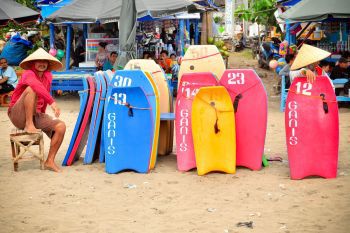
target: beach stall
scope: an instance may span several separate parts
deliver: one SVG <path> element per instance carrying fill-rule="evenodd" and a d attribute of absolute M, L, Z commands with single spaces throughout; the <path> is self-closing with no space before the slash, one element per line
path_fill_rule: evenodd
<path fill-rule="evenodd" d="M 53 23 L 59 23 L 68 25 L 74 23 L 96 23 L 104 24 L 110 22 L 120 21 L 119 40 L 119 58 L 124 57 L 124 54 L 131 54 L 131 50 L 129 48 L 134 48 L 136 32 L 136 19 L 149 15 L 153 18 L 159 18 L 179 12 L 186 12 L 188 7 L 193 3 L 187 0 L 163 1 L 162 2 L 156 1 L 147 1 L 147 4 L 144 0 L 126 1 L 118 0 L 120 1 L 106 0 L 97 2 L 92 0 L 85 1 L 81 0 L 75 0 L 55 12 L 48 17 L 47 20 Z M 132 46 L 127 49 L 125 47 L 126 40 L 120 39 L 127 36 L 130 42 L 132 42 Z M 70 53 L 66 52 L 66 60 L 68 57 Z M 123 21 L 132 20 L 128 23 L 123 23 Z M 135 56 L 136 51 L 132 50 L 134 54 L 131 57 Z M 130 8 L 130 4 L 136 6 Z M 67 45 L 67 52 L 69 47 L 69 43 Z M 72 30 L 68 29 L 67 36 L 68 38 L 68 32 Z M 65 69 L 69 69 L 68 64 Z M 70 39 L 67 38 L 68 43 Z"/>
<path fill-rule="evenodd" d="M 331 4 L 326 0 L 304 0 L 300 1 L 283 1 L 282 5 L 293 2 L 294 4 L 290 7 L 282 14 L 279 16 L 286 22 L 286 39 L 289 44 L 295 44 L 300 48 L 307 40 L 307 43 L 327 51 L 331 53 L 331 56 L 326 59 L 330 62 L 337 62 L 340 57 L 350 52 L 350 5 L 348 0 L 338 0 Z M 346 79 L 339 79 L 334 80 L 334 84 L 338 87 L 345 84 L 348 80 Z M 344 96 L 337 96 L 337 101 L 350 101 L 350 97 Z"/>

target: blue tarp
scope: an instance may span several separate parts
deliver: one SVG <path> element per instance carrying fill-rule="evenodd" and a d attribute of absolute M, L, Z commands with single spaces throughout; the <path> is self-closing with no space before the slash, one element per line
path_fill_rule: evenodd
<path fill-rule="evenodd" d="M 17 35 L 13 36 L 6 44 L 4 47 L 0 56 L 2 58 L 6 58 L 8 64 L 14 66 L 18 66 L 20 62 L 26 58 L 27 56 L 27 51 L 32 48 L 32 43 L 29 41 L 22 39 L 18 33 Z"/>
<path fill-rule="evenodd" d="M 44 19 L 48 17 L 55 12 L 61 8 L 71 3 L 73 1 L 71 0 L 36 0 L 36 5 L 40 10 L 41 8 L 41 15 L 43 18 Z"/>
<path fill-rule="evenodd" d="M 277 3 L 280 3 L 284 6 L 293 6 L 302 0 L 277 0 Z"/>

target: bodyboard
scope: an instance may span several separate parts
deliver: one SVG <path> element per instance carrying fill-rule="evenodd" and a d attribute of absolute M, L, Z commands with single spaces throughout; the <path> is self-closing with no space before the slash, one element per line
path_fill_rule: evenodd
<path fill-rule="evenodd" d="M 69 146 L 64 159 L 62 163 L 62 166 L 67 166 L 67 162 L 71 153 L 72 150 L 81 125 L 82 119 L 83 119 L 89 94 L 88 93 L 89 86 L 86 78 L 82 78 L 83 85 L 84 89 L 83 91 L 79 91 L 80 101 L 80 105 L 79 112 L 75 125 L 72 136 L 70 142 Z"/>
<path fill-rule="evenodd" d="M 152 116 L 154 128 L 153 130 L 152 147 L 152 151 L 150 163 L 150 169 L 154 168 L 156 163 L 159 135 L 160 120 L 159 97 L 159 92 L 155 82 L 146 72 L 139 70 L 119 70 L 115 73 L 120 77 L 118 79 L 122 78 L 123 80 L 130 79 L 130 87 L 140 87 L 144 90 L 149 101 L 150 105 L 152 109 Z M 118 87 L 120 84 L 118 80 L 112 79 L 111 84 L 113 86 Z"/>
<path fill-rule="evenodd" d="M 308 83 L 305 78 L 300 77 L 295 79 L 290 87 L 286 103 L 285 117 L 286 139 L 291 179 L 302 179 L 308 176 L 320 176 L 326 178 L 335 178 L 337 174 L 339 139 L 339 118 L 338 107 L 335 94 L 331 85 L 327 77 L 319 75 L 313 83 Z"/>
<path fill-rule="evenodd" d="M 202 87 L 194 98 L 192 105 L 192 130 L 196 161 L 198 175 L 203 175 L 212 171 L 220 171 L 232 174 L 235 173 L 236 167 L 236 148 L 235 144 L 236 140 L 235 131 L 234 113 L 231 99 L 226 89 L 220 86 L 221 87 Z"/>
<path fill-rule="evenodd" d="M 150 76 L 148 77 L 153 79 L 158 87 L 160 98 L 160 113 L 166 113 L 170 112 L 169 89 L 165 76 L 160 66 L 156 64 L 153 60 L 141 59 L 134 59 L 129 61 L 126 65 L 124 69 L 134 70 L 137 69 L 150 72 L 145 74 Z M 169 143 L 171 130 L 171 126 L 169 121 L 161 121 L 160 124 L 159 136 L 158 149 L 158 154 L 162 155 L 166 155 L 168 152 Z"/>
<path fill-rule="evenodd" d="M 102 163 L 105 161 L 105 157 L 104 144 L 104 136 L 103 138 L 104 132 L 104 127 L 105 115 L 106 103 L 108 100 L 108 90 L 110 87 L 110 82 L 114 74 L 114 72 L 113 72 L 109 70 L 103 72 L 103 75 L 102 75 L 106 83 L 106 92 L 103 109 L 104 109 L 102 116 L 102 122 L 100 135 L 101 141 L 100 141 L 99 158 L 99 162 Z"/>
<path fill-rule="evenodd" d="M 218 49 L 215 45 L 191 45 L 187 50 L 182 60 L 178 76 L 178 83 L 179 85 L 183 74 L 185 73 L 208 72 L 214 73 L 217 78 L 220 79 L 225 70 L 225 64 L 221 55 Z"/>
<path fill-rule="evenodd" d="M 179 86 L 176 104 L 175 120 L 176 142 L 177 166 L 179 171 L 187 171 L 196 168 L 196 164 L 193 141 L 192 135 L 191 116 L 192 102 L 194 97 L 197 93 L 201 87 L 208 86 L 218 86 L 218 81 L 215 76 L 211 73 L 189 73 L 182 76 L 181 82 Z"/>
<path fill-rule="evenodd" d="M 149 166 L 153 141 L 153 127 L 152 110 L 145 93 L 140 87 L 121 87 L 119 88 L 113 88 L 111 94 L 111 99 L 108 103 L 107 111 L 107 118 L 105 122 L 105 147 L 106 155 L 105 160 L 107 173 L 116 173 L 125 170 L 133 170 L 142 173 L 147 173 L 149 170 Z"/>
<path fill-rule="evenodd" d="M 95 74 L 96 86 L 96 91 L 93 109 L 90 128 L 86 152 L 84 159 L 84 163 L 87 164 L 91 164 L 96 158 L 97 153 L 95 153 L 96 149 L 96 145 L 100 143 L 98 141 L 101 137 L 99 136 L 101 125 L 101 118 L 103 111 L 104 104 L 104 100 L 106 93 L 106 86 L 104 77 L 102 76 L 103 72 L 96 72 Z"/>
<path fill-rule="evenodd" d="M 262 165 L 262 157 L 263 157 L 267 125 L 267 95 L 264 87 L 259 77 L 253 69 L 231 69 L 225 71 L 219 83 L 227 89 L 231 97 L 232 103 L 234 104 L 236 133 L 236 166 L 243 166 L 255 170 L 260 170 Z"/>
<path fill-rule="evenodd" d="M 76 160 L 78 160 L 84 147 L 85 147 L 89 129 L 91 116 L 92 107 L 94 99 L 95 93 L 95 84 L 92 77 L 88 77 L 87 79 L 89 86 L 89 96 L 82 122 L 76 139 L 72 150 L 69 156 L 67 163 L 68 166 L 72 165 Z"/>

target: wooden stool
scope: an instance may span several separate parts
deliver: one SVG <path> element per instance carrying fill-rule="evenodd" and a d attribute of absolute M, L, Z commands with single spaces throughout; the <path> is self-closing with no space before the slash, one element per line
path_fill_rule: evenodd
<path fill-rule="evenodd" d="M 21 130 L 15 130 L 15 132 L 10 134 L 10 139 L 12 151 L 13 163 L 14 167 L 14 171 L 18 171 L 18 164 L 19 160 L 28 160 L 39 159 L 40 163 L 41 169 L 44 169 L 44 147 L 43 134 L 42 132 L 38 133 L 30 134 Z M 32 146 L 33 146 L 35 145 L 39 146 L 39 152 L 36 152 L 32 150 Z M 30 155 L 23 156 L 27 153 L 25 152 L 29 152 L 32 154 Z"/>
<path fill-rule="evenodd" d="M 0 94 L 0 106 L 3 107 L 8 107 L 9 105 L 9 103 L 7 101 L 8 98 L 11 99 L 13 92 L 12 90 L 11 92 L 2 94 Z"/>

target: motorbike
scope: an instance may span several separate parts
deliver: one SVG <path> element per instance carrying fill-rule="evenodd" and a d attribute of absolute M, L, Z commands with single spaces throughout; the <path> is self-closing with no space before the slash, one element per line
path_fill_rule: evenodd
<path fill-rule="evenodd" d="M 245 46 L 244 45 L 243 40 L 243 36 L 242 38 L 238 40 L 234 39 L 233 44 L 235 53 L 236 52 L 238 52 L 243 50 Z"/>
<path fill-rule="evenodd" d="M 259 37 L 257 36 L 253 36 L 255 37 L 250 38 L 250 44 L 252 52 L 252 58 L 255 59 L 259 59 L 259 48 L 260 50 L 259 41 Z"/>
<path fill-rule="evenodd" d="M 269 69 L 269 62 L 272 60 L 277 60 L 280 58 L 279 51 L 279 46 L 281 42 L 278 38 L 272 38 L 271 41 L 267 42 L 262 42 L 259 48 L 259 54 L 258 63 L 260 68 L 264 68 Z"/>

